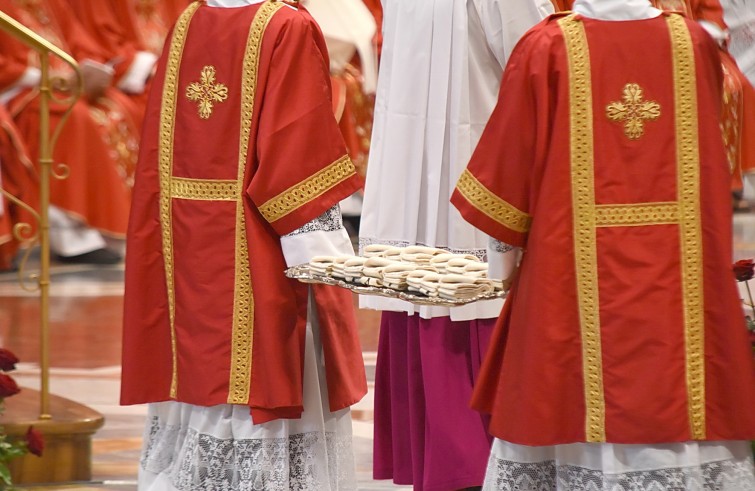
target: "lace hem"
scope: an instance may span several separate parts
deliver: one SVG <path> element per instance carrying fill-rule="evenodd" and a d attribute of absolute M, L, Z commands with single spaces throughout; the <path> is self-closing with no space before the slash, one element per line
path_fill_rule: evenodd
<path fill-rule="evenodd" d="M 739 491 L 747 489 L 755 489 L 755 477 L 753 473 L 752 460 L 728 460 L 705 463 L 697 467 L 682 467 L 612 474 L 605 474 L 601 471 L 568 465 L 558 465 L 553 461 L 530 463 L 515 462 L 491 457 L 488 466 L 484 487 L 485 491 L 567 491 L 600 491 L 604 490 L 617 491 Z"/>
<path fill-rule="evenodd" d="M 340 206 L 337 204 L 318 217 L 286 235 L 287 237 L 299 235 L 316 231 L 322 231 L 326 232 L 335 231 L 343 228 L 342 216 Z"/>
<path fill-rule="evenodd" d="M 142 470 L 156 474 L 166 474 L 174 487 L 180 491 L 203 490 L 262 490 L 266 491 L 307 490 L 353 490 L 356 484 L 351 437 L 333 432 L 311 432 L 290 435 L 286 438 L 236 439 L 223 439 L 200 433 L 193 429 L 186 431 L 175 426 L 161 425 L 157 417 L 152 417 L 141 461 Z"/>
<path fill-rule="evenodd" d="M 432 245 L 416 242 L 393 240 L 360 237 L 359 242 L 359 250 L 360 256 L 363 252 L 363 250 L 367 245 L 378 244 L 383 244 L 395 247 L 406 247 L 415 245 L 433 247 L 447 251 L 454 254 L 471 255 L 475 256 L 483 262 L 487 262 L 487 253 L 486 249 L 471 248 L 465 249 L 452 248 L 444 246 Z"/>
<path fill-rule="evenodd" d="M 158 417 L 151 417 L 147 431 L 144 437 L 145 445 L 144 443 L 140 462 L 141 468 L 156 474 L 162 472 L 171 466 L 179 450 L 177 442 L 185 440 L 186 430 L 176 425 L 161 425 Z"/>

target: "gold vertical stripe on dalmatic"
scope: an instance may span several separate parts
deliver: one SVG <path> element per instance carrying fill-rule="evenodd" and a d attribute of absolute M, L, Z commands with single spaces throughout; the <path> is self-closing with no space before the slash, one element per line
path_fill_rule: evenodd
<path fill-rule="evenodd" d="M 238 185 L 239 192 L 236 213 L 235 265 L 234 311 L 232 331 L 232 353 L 228 400 L 228 404 L 248 404 L 250 392 L 254 323 L 254 310 L 253 291 L 249 266 L 249 252 L 243 203 L 244 186 Z M 241 83 L 241 126 L 237 180 L 243 183 L 248 154 L 256 91 L 261 46 L 265 30 L 272 17 L 284 4 L 280 2 L 266 1 L 256 13 L 250 29 L 243 64 L 243 71 Z"/>
<path fill-rule="evenodd" d="M 170 331 L 172 351 L 172 376 L 170 390 L 170 398 L 176 398 L 178 389 L 177 370 L 177 345 L 175 327 L 175 299 L 173 253 L 173 245 L 171 195 L 171 183 L 173 163 L 173 151 L 178 75 L 189 24 L 194 14 L 202 3 L 194 2 L 182 13 L 177 22 L 174 29 L 168 53 L 162 97 L 160 119 L 158 159 L 160 190 L 160 218 L 162 237 L 162 243 L 169 310 Z"/>
<path fill-rule="evenodd" d="M 680 231 L 686 360 L 686 377 L 690 426 L 692 439 L 700 440 L 706 438 L 704 343 L 704 305 L 702 259 L 702 229 L 700 219 L 700 182 L 696 72 L 693 46 L 690 34 L 683 18 L 678 15 L 669 15 L 667 19 L 672 44 L 675 110 L 675 121 L 677 148 L 677 188 L 680 213 Z"/>
<path fill-rule="evenodd" d="M 586 417 L 586 442 L 602 442 L 606 441 L 605 428 L 605 398 L 604 394 L 599 304 L 594 176 L 593 109 L 589 48 L 583 24 L 572 14 L 557 21 L 564 35 L 569 69 L 570 124 L 570 152 L 574 230 L 575 263 L 580 316 Z"/>

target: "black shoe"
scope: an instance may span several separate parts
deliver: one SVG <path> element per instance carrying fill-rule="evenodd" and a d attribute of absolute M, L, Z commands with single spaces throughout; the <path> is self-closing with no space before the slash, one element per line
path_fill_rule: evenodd
<path fill-rule="evenodd" d="M 121 255 L 111 250 L 105 248 L 101 248 L 83 254 L 72 256 L 62 256 L 56 255 L 56 260 L 61 263 L 72 264 L 112 265 L 117 264 L 122 260 Z"/>

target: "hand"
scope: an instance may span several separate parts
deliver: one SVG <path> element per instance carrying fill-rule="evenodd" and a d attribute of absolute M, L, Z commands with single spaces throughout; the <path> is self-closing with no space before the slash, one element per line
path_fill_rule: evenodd
<path fill-rule="evenodd" d="M 111 85 L 113 77 L 113 70 L 106 65 L 88 60 L 84 60 L 80 65 L 83 81 L 83 95 L 90 101 L 94 101 L 103 96 L 107 88 Z"/>

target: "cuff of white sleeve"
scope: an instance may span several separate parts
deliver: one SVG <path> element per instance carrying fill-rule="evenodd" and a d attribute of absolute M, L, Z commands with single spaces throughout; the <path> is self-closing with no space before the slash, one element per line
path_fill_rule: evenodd
<path fill-rule="evenodd" d="M 489 244 L 487 249 L 488 271 L 488 277 L 495 279 L 500 279 L 504 280 L 508 278 L 516 268 L 519 258 L 521 249 L 517 247 L 514 248 L 505 252 L 498 252 Z"/>
<path fill-rule="evenodd" d="M 19 93 L 22 89 L 39 86 L 41 79 L 41 70 L 35 67 L 27 67 L 25 71 L 17 81 L 0 94 L 0 104 L 5 104 Z"/>
<path fill-rule="evenodd" d="M 286 262 L 289 267 L 307 263 L 314 257 L 319 255 L 332 256 L 354 255 L 353 247 L 350 239 L 345 229 L 341 228 L 334 231 L 323 231 L 319 230 L 295 235 L 283 236 L 280 240 L 281 246 Z"/>
<path fill-rule="evenodd" d="M 151 75 L 157 60 L 157 56 L 149 52 L 140 51 L 136 53 L 130 66 L 118 83 L 118 88 L 127 93 L 138 94 L 144 92 L 147 81 Z"/>
<path fill-rule="evenodd" d="M 712 22 L 704 20 L 700 20 L 699 23 L 713 38 L 719 45 L 721 45 L 728 40 L 729 36 L 728 32 L 716 24 Z"/>

